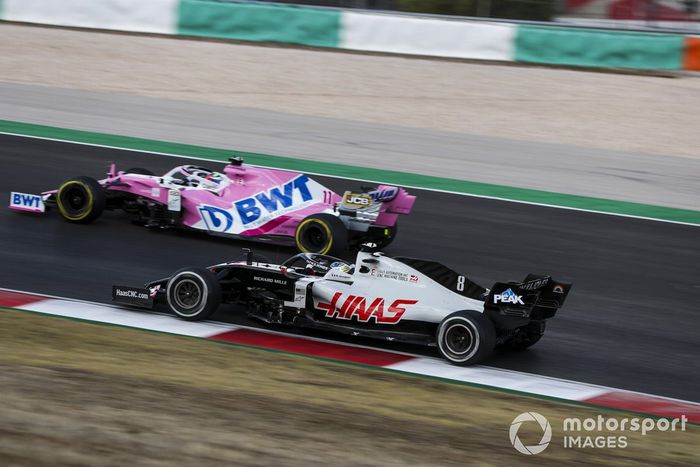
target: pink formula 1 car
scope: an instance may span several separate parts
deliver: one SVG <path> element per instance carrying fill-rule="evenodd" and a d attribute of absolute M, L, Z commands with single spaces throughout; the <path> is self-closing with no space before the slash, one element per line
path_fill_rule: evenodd
<path fill-rule="evenodd" d="M 145 169 L 118 171 L 112 164 L 106 178 L 100 181 L 84 176 L 69 179 L 57 189 L 36 195 L 12 192 L 9 208 L 32 212 L 43 212 L 53 205 L 68 222 L 89 223 L 97 219 L 105 209 L 113 210 L 120 209 L 131 215 L 134 221 L 151 228 L 187 228 L 230 237 L 293 243 L 303 252 L 338 255 L 367 242 L 375 243 L 379 249 L 387 246 L 396 236 L 398 214 L 409 214 L 416 199 L 401 188 L 381 185 L 375 189 L 359 193 L 347 191 L 342 197 L 306 175 L 282 170 L 244 166 L 241 158 L 232 158 L 221 172 L 193 165 L 178 166 L 163 175 L 158 176 Z"/>

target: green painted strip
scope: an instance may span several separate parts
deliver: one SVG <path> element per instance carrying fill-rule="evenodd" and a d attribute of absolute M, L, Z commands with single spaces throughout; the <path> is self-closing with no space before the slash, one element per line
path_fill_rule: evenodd
<path fill-rule="evenodd" d="M 670 418 L 653 414 L 574 400 L 561 398 L 482 384 L 411 372 L 324 357 L 311 355 L 289 351 L 274 349 L 248 344 L 235 343 L 173 333 L 125 325 L 109 323 L 59 315 L 45 313 L 17 308 L 0 307 L 0 312 L 32 314 L 49 318 L 61 319 L 99 326 L 129 329 L 143 332 L 171 336 L 187 339 L 204 340 L 213 344 L 218 345 L 286 355 L 340 365 L 362 368 L 407 377 L 426 379 L 451 384 L 507 394 L 516 396 L 590 408 L 611 412 L 641 415 L 655 419 Z M 686 421 L 687 424 L 700 426 L 698 422 Z"/>
<path fill-rule="evenodd" d="M 674 70 L 682 68 L 683 36 L 670 34 L 611 31 L 520 25 L 517 30 L 515 45 L 515 60 L 524 62 L 595 67 L 642 69 L 667 69 Z"/>
<path fill-rule="evenodd" d="M 437 190 L 517 201 L 654 219 L 700 225 L 700 211 L 682 209 L 543 191 L 415 174 L 325 162 L 310 161 L 296 158 L 212 148 L 122 136 L 66 129 L 10 121 L 0 120 L 0 132 L 56 139 L 149 152 L 154 152 L 195 157 L 218 161 L 226 161 L 233 155 L 241 155 L 248 163 L 297 171 L 379 182 L 404 186 Z"/>
<path fill-rule="evenodd" d="M 338 48 L 339 44 L 340 28 L 340 10 L 310 8 L 287 5 L 270 5 L 251 3 L 222 2 L 214 0 L 180 0 L 179 5 L 177 34 L 182 35 L 208 37 L 213 38 L 298 44 L 310 46 Z"/>

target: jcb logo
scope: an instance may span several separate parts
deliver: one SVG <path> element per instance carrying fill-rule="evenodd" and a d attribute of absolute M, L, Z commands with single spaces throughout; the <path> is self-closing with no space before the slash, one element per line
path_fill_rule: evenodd
<path fill-rule="evenodd" d="M 348 205 L 356 206 L 360 206 L 362 207 L 370 205 L 372 201 L 370 196 L 363 194 L 356 194 L 347 192 L 344 197 L 344 203 Z"/>
<path fill-rule="evenodd" d="M 349 295 L 341 300 L 342 292 L 336 292 L 329 303 L 318 302 L 317 309 L 326 310 L 325 316 L 329 318 L 336 318 L 350 320 L 354 315 L 359 322 L 367 322 L 373 317 L 376 323 L 395 324 L 400 321 L 406 310 L 405 306 L 416 304 L 418 300 L 394 300 L 389 306 L 385 308 L 385 300 L 382 298 L 369 299 L 361 296 Z"/>

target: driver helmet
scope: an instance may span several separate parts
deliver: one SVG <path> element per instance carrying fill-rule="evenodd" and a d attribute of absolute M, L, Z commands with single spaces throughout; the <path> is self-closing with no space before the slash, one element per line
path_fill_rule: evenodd
<path fill-rule="evenodd" d="M 196 186 L 208 189 L 213 189 L 217 188 L 222 180 L 221 174 L 200 167 L 190 166 L 185 169 L 188 174 L 187 179 L 192 186 Z"/>
<path fill-rule="evenodd" d="M 341 261 L 335 261 L 329 265 L 329 269 L 335 272 L 352 275 L 354 271 L 354 265 Z"/>

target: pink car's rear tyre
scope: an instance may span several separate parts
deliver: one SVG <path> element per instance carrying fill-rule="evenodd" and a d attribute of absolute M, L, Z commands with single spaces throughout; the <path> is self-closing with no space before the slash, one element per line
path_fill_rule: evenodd
<path fill-rule="evenodd" d="M 296 245 L 300 252 L 325 254 L 335 256 L 339 256 L 346 252 L 348 247 L 348 233 L 346 228 L 342 221 L 337 217 L 331 214 L 325 213 L 311 215 L 302 220 L 297 227 L 295 235 Z"/>

